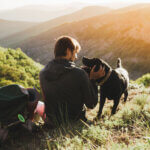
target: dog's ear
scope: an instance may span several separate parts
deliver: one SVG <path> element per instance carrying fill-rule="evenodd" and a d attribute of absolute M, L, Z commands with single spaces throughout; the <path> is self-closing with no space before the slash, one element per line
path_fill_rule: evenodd
<path fill-rule="evenodd" d="M 102 61 L 101 60 L 97 58 L 93 58 L 93 67 L 95 65 L 96 66 L 94 70 L 96 73 L 100 68 L 101 65 L 102 67 Z"/>
<path fill-rule="evenodd" d="M 95 65 L 95 58 L 93 58 L 91 59 L 84 56 L 82 59 L 82 62 L 85 66 L 92 67 Z"/>
<path fill-rule="evenodd" d="M 105 67 L 106 71 L 110 69 L 111 67 L 108 63 L 103 60 L 101 60 L 102 62 L 102 67 Z"/>
<path fill-rule="evenodd" d="M 82 63 L 86 66 L 87 66 L 89 59 L 87 57 L 83 56 L 82 59 Z"/>

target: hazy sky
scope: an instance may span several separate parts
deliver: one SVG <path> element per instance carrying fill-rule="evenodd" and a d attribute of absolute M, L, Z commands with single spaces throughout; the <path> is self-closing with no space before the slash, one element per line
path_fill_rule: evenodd
<path fill-rule="evenodd" d="M 47 5 L 52 5 L 52 4 L 54 5 L 59 3 L 63 4 L 61 3 L 64 3 L 78 2 L 89 3 L 91 5 L 95 5 L 95 4 L 111 7 L 116 7 L 116 8 L 125 6 L 136 3 L 150 3 L 150 0 L 0 0 L 0 10 L 8 9 L 12 9 L 18 7 L 26 5 L 36 5 L 40 4 Z"/>

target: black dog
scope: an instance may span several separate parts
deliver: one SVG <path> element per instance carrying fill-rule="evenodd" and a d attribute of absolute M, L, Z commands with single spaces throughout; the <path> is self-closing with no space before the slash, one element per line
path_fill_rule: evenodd
<path fill-rule="evenodd" d="M 89 74 L 93 66 L 96 66 L 94 70 L 96 72 L 99 70 L 100 66 L 104 67 L 105 69 L 105 76 L 96 80 L 96 82 L 100 87 L 101 85 L 100 92 L 100 105 L 98 115 L 97 117 L 100 118 L 104 104 L 107 98 L 110 100 L 114 100 L 114 103 L 111 114 L 113 114 L 112 115 L 116 113 L 116 110 L 119 103 L 121 97 L 124 92 L 124 102 L 126 102 L 128 95 L 128 91 L 129 79 L 128 72 L 122 67 L 120 58 L 118 58 L 117 67 L 116 69 L 112 69 L 106 62 L 101 59 L 95 58 L 91 59 L 84 57 L 83 56 L 82 61 L 85 66 L 87 66 L 83 69 Z"/>

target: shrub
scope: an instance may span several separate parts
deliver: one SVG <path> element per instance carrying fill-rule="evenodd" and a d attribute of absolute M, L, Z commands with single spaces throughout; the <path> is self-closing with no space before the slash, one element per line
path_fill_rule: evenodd
<path fill-rule="evenodd" d="M 34 86 L 39 89 L 40 87 L 38 79 L 39 79 L 39 73 L 43 66 L 35 62 L 21 51 L 21 49 L 15 49 L 17 50 L 11 49 L 6 49 L 0 48 L 0 86 L 3 86 L 11 84 L 19 84 L 25 87 L 32 87 Z"/>
<path fill-rule="evenodd" d="M 147 102 L 148 95 L 144 94 L 141 95 L 139 95 L 134 98 L 134 103 L 140 106 L 142 110 Z"/>
<path fill-rule="evenodd" d="M 147 87 L 150 86 L 150 74 L 149 73 L 142 76 L 142 77 L 136 80 L 137 83 L 139 84 L 143 84 Z"/>

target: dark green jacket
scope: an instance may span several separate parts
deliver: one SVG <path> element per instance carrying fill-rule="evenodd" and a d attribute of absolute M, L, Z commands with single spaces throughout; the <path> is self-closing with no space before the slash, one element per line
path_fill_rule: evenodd
<path fill-rule="evenodd" d="M 65 59 L 55 59 L 51 61 L 50 61 L 40 73 L 40 80 L 41 86 L 44 96 L 46 108 L 46 113 L 49 118 L 50 119 L 54 117 L 60 120 L 60 117 L 61 118 L 65 119 L 67 114 L 68 119 L 74 119 L 72 120 L 78 119 L 84 117 L 81 115 L 85 114 L 83 110 L 83 106 L 84 104 L 89 108 L 94 108 L 96 105 L 98 101 L 98 97 L 97 86 L 89 80 L 89 78 L 86 72 L 80 68 L 76 67 L 74 63 Z"/>

